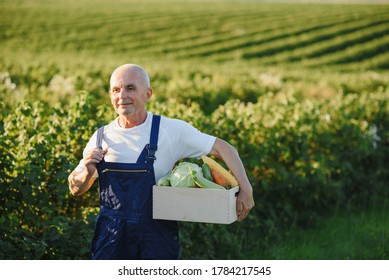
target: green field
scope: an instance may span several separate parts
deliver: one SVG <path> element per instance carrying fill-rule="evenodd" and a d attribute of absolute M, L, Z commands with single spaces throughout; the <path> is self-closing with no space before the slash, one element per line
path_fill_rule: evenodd
<path fill-rule="evenodd" d="M 67 176 L 79 160 L 86 142 L 95 130 L 115 117 L 107 95 L 109 76 L 113 69 L 126 62 L 143 65 L 149 72 L 154 93 L 149 109 L 153 112 L 186 120 L 201 130 L 227 140 L 238 149 L 254 189 L 256 205 L 247 220 L 227 226 L 207 224 L 181 223 L 182 259 L 322 259 L 388 259 L 388 228 L 377 226 L 388 222 L 387 209 L 389 174 L 386 163 L 389 159 L 389 7 L 388 1 L 328 3 L 317 1 L 286 2 L 258 1 L 209 1 L 61 0 L 2 0 L 0 4 L 0 109 L 2 113 L 0 121 L 0 211 L 7 214 L 0 217 L 0 259 L 89 259 L 89 246 L 98 200 L 96 187 L 83 197 L 73 198 L 67 188 Z M 330 243 L 327 236 L 339 236 L 339 243 Z M 323 230 L 334 235 L 322 235 Z"/>
<path fill-rule="evenodd" d="M 67 64 L 69 58 L 77 54 L 76 59 L 94 60 L 100 57 L 105 59 L 126 60 L 177 61 L 199 59 L 208 63 L 238 61 L 251 65 L 282 66 L 332 67 L 344 69 L 388 69 L 388 32 L 389 10 L 386 4 L 360 4 L 356 5 L 338 4 L 331 5 L 327 4 L 263 3 L 248 1 L 135 1 L 117 0 L 108 2 L 96 0 L 69 1 L 65 4 L 61 1 L 18 1 L 2 1 L 1 38 L 1 48 L 5 58 L 10 62 L 27 58 L 39 61 L 52 60 Z"/>

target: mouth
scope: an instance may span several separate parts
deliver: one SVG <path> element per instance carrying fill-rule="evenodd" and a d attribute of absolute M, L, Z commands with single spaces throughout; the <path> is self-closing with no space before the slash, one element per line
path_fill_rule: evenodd
<path fill-rule="evenodd" d="M 125 103 L 121 104 L 118 104 L 118 107 L 124 107 L 134 104 L 132 103 Z"/>

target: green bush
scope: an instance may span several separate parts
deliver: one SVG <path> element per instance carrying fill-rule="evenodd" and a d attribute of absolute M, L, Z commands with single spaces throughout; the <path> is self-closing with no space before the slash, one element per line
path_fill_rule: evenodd
<path fill-rule="evenodd" d="M 183 93 L 177 98 L 165 99 L 157 95 L 148 109 L 164 116 L 184 119 L 203 131 L 227 140 L 238 149 L 253 187 L 256 204 L 249 216 L 243 223 L 235 223 L 229 226 L 192 223 L 181 223 L 182 259 L 203 259 L 246 258 L 245 251 L 254 247 L 263 248 L 270 246 L 271 242 L 282 237 L 282 230 L 293 224 L 307 226 L 334 207 L 355 203 L 368 206 L 376 196 L 387 196 L 388 171 L 385 164 L 388 160 L 389 119 L 388 114 L 389 92 L 381 90 L 361 94 L 353 93 L 338 93 L 329 98 L 308 98 L 298 85 L 295 92 L 289 83 L 287 92 L 282 86 L 277 92 L 259 92 L 254 103 L 232 95 L 228 99 L 216 101 L 212 98 L 212 110 L 205 109 L 209 96 L 198 96 L 199 103 L 191 96 Z M 68 191 L 67 176 L 80 160 L 84 146 L 94 131 L 114 118 L 115 114 L 104 93 L 80 92 L 71 98 L 61 100 L 48 98 L 50 91 L 48 87 L 35 85 L 28 88 L 18 83 L 16 87 L 10 86 L 9 81 L 0 88 L 3 98 L 21 89 L 26 92 L 24 101 L 13 104 L 5 102 L 1 103 L 3 117 L 0 121 L 1 136 L 0 141 L 0 166 L 1 170 L 0 209 L 3 214 L 0 220 L 1 243 L 0 259 L 90 259 L 89 245 L 93 231 L 93 221 L 98 209 L 97 185 L 82 197 L 72 197 Z M 30 90 L 39 87 L 44 98 L 40 100 L 35 94 L 30 94 Z"/>

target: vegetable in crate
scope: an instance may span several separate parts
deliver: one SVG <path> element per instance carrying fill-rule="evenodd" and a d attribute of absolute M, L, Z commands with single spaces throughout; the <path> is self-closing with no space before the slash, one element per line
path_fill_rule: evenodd
<path fill-rule="evenodd" d="M 157 185 L 160 186 L 169 186 L 171 185 L 170 178 L 172 172 L 170 171 L 167 175 L 159 179 Z"/>
<path fill-rule="evenodd" d="M 225 190 L 225 188 L 205 178 L 199 174 L 195 171 L 191 170 L 191 174 L 195 182 L 200 188 L 213 189 Z"/>
<path fill-rule="evenodd" d="M 190 170 L 191 170 L 195 171 L 203 176 L 202 171 L 202 170 L 197 164 L 186 162 L 181 162 L 175 167 L 171 173 L 170 178 L 170 182 L 172 187 L 176 187 L 191 188 L 195 187 L 196 185 Z"/>
<path fill-rule="evenodd" d="M 202 158 L 203 162 L 209 165 L 211 174 L 214 182 L 226 188 L 234 187 L 238 185 L 238 183 L 234 176 L 231 173 L 210 157 L 204 155 L 200 158 Z"/>
<path fill-rule="evenodd" d="M 182 162 L 174 168 L 171 173 L 166 176 L 162 178 L 158 181 L 158 185 L 162 186 L 166 184 L 168 179 L 170 181 L 170 185 L 173 187 L 189 188 L 193 188 L 197 187 L 209 189 L 225 189 L 225 188 L 213 182 L 205 177 L 204 178 L 203 169 L 204 168 L 194 163 Z"/>
<path fill-rule="evenodd" d="M 212 176 L 211 174 L 211 170 L 209 164 L 205 163 L 203 163 L 202 168 L 203 174 L 205 178 L 213 182 L 214 181 Z"/>

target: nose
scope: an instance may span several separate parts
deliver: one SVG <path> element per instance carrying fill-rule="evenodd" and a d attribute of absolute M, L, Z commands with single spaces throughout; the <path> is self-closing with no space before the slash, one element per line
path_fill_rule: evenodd
<path fill-rule="evenodd" d="M 125 87 L 120 87 L 120 90 L 118 94 L 118 97 L 122 99 L 126 97 L 126 92 L 124 88 Z"/>

